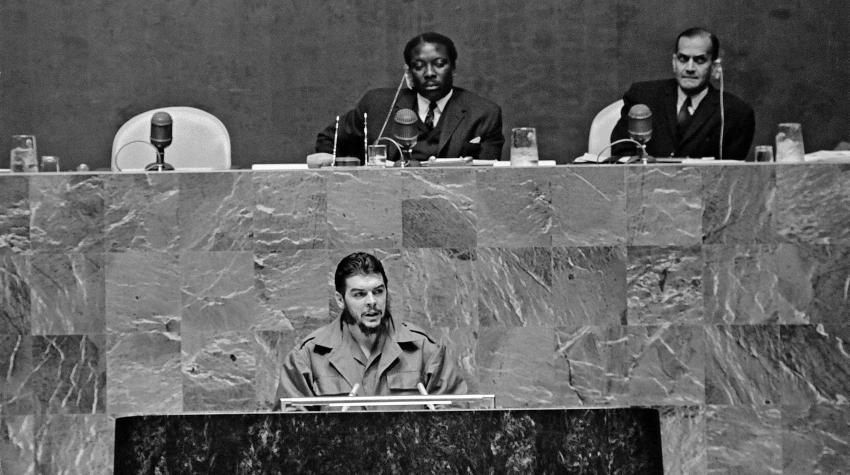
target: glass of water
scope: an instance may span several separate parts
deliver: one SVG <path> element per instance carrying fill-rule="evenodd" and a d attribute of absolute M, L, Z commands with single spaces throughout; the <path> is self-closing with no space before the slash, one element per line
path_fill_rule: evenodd
<path fill-rule="evenodd" d="M 755 162 L 773 162 L 774 158 L 773 147 L 769 145 L 760 145 L 755 147 Z"/>
<path fill-rule="evenodd" d="M 34 135 L 12 135 L 12 148 L 10 154 L 10 170 L 13 172 L 38 172 L 38 164 L 36 143 L 36 139 Z"/>
<path fill-rule="evenodd" d="M 512 136 L 510 154 L 510 160 L 511 166 L 534 166 L 538 165 L 538 154 L 536 128 L 531 127 L 512 128 Z"/>
<path fill-rule="evenodd" d="M 367 159 L 367 166 L 382 167 L 386 167 L 387 155 L 387 145 L 369 145 L 367 149 L 368 156 Z"/>

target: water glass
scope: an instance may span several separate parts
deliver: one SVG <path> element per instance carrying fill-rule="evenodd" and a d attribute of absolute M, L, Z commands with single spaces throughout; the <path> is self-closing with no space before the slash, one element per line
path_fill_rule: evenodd
<path fill-rule="evenodd" d="M 520 127 L 512 129 L 511 138 L 510 160 L 511 166 L 537 166 L 539 161 L 536 134 L 536 129 L 532 127 Z"/>
<path fill-rule="evenodd" d="M 367 166 L 382 167 L 386 167 L 387 157 L 387 145 L 369 145 L 367 148 Z"/>
<path fill-rule="evenodd" d="M 800 162 L 804 161 L 804 147 L 801 124 L 797 123 L 782 123 L 778 125 L 778 132 L 776 136 L 776 161 L 780 163 L 785 162 Z"/>
<path fill-rule="evenodd" d="M 40 164 L 40 172 L 60 172 L 59 163 L 59 157 L 53 156 L 42 156 Z"/>
<path fill-rule="evenodd" d="M 38 172 L 38 165 L 36 139 L 34 135 L 12 135 L 12 148 L 10 154 L 10 170 L 13 172 Z"/>
<path fill-rule="evenodd" d="M 774 160 L 773 147 L 769 145 L 760 145 L 755 147 L 755 162 L 773 162 Z"/>

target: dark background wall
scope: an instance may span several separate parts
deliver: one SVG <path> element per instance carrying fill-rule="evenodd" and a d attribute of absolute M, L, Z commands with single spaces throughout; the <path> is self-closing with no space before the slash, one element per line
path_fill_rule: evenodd
<path fill-rule="evenodd" d="M 688 26 L 702 25 L 716 32 L 721 39 L 728 90 L 748 100 L 757 111 L 756 143 L 771 143 L 778 121 L 802 121 L 807 150 L 831 148 L 850 133 L 850 42 L 846 29 L 850 6 L 846 0 L 746 2 L 648 0 L 643 2 L 562 0 L 457 2 L 453 0 L 418 1 L 256 0 L 3 0 L 0 9 L 0 148 L 7 151 L 11 134 L 36 133 L 40 154 L 60 155 L 64 169 L 85 162 L 93 168 L 108 167 L 112 136 L 125 120 L 145 110 L 168 105 L 189 105 L 206 109 L 221 118 L 231 133 L 234 167 L 247 168 L 252 163 L 301 162 L 310 150 L 317 131 L 352 106 L 367 88 L 397 86 L 402 70 L 401 50 L 406 40 L 420 31 L 437 30 L 454 38 L 460 53 L 456 84 L 488 97 L 503 106 L 505 126 L 537 126 L 542 157 L 566 163 L 586 150 L 588 127 L 596 111 L 620 97 L 632 81 L 669 76 L 674 35 Z"/>

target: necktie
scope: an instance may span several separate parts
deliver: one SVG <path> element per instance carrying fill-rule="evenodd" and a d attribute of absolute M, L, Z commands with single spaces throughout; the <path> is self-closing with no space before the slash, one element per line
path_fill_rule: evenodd
<path fill-rule="evenodd" d="M 427 126 L 429 130 L 433 129 L 435 125 L 434 120 L 434 111 L 438 105 L 435 101 L 430 102 L 424 123 Z"/>
<path fill-rule="evenodd" d="M 681 108 L 678 113 L 677 119 L 677 123 L 680 128 L 686 128 L 691 118 L 691 113 L 690 115 L 689 109 L 691 105 L 691 99 L 688 95 Z"/>

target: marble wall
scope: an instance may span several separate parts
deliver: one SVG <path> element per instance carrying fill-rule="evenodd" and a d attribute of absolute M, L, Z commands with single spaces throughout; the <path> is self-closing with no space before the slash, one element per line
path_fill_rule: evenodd
<path fill-rule="evenodd" d="M 850 462 L 850 166 L 828 165 L 743 165 L 566 167 L 535 169 L 470 168 L 144 174 L 0 175 L 0 473 L 101 473 L 111 471 L 114 418 L 123 415 L 265 410 L 272 404 L 279 362 L 298 339 L 334 318 L 331 277 L 337 260 L 353 250 L 375 251 L 388 269 L 393 313 L 421 325 L 448 344 L 472 391 L 497 394 L 499 406 L 509 408 L 653 406 L 660 409 L 665 471 L 674 473 L 834 473 Z"/>

